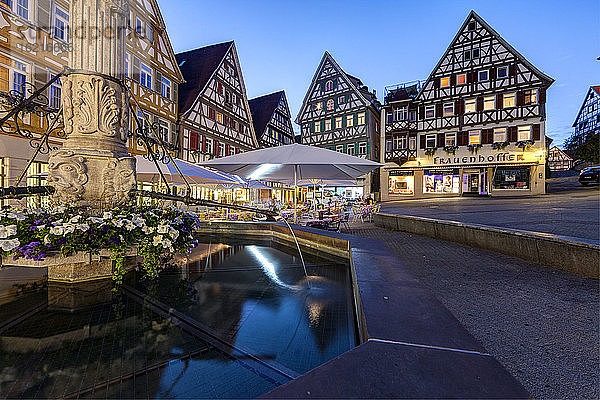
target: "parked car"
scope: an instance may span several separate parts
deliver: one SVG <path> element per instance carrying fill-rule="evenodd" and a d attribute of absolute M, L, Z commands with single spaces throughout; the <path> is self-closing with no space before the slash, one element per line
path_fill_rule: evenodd
<path fill-rule="evenodd" d="M 600 166 L 595 166 L 597 167 L 592 167 L 586 168 L 582 170 L 579 176 L 579 182 L 585 186 L 589 184 L 600 184 Z"/>

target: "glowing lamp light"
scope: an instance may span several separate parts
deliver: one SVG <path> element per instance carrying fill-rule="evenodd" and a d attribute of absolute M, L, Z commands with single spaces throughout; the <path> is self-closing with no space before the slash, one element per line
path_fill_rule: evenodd
<path fill-rule="evenodd" d="M 258 180 L 262 178 L 269 173 L 275 170 L 281 166 L 281 164 L 262 164 L 249 175 L 248 178 L 250 180 Z"/>

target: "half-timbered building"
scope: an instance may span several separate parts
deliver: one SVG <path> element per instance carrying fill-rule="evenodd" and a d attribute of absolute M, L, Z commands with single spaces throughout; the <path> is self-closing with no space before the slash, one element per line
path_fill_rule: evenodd
<path fill-rule="evenodd" d="M 365 84 L 358 78 L 346 73 L 333 58 L 330 53 L 326 51 L 314 75 L 296 120 L 301 129 L 301 138 L 302 144 L 318 146 L 360 157 L 379 161 L 379 150 L 380 104 L 377 99 L 375 91 L 371 92 Z M 378 170 L 367 177 L 365 185 L 365 193 L 378 192 L 379 183 Z"/>
<path fill-rule="evenodd" d="M 69 22 L 70 4 L 69 0 L 20 0 L 16 1 L 0 1 L 0 93 L 6 94 L 10 91 L 29 94 L 30 84 L 40 88 L 69 65 L 69 53 L 71 49 L 69 37 L 73 31 L 81 31 L 80 27 L 72 27 Z M 138 115 L 144 114 L 150 123 L 156 123 L 164 140 L 176 145 L 177 99 L 177 87 L 184 81 L 177 65 L 157 0 L 130 0 L 130 14 L 126 37 L 126 65 L 123 77 L 132 94 L 131 102 Z M 0 134 L 0 186 L 13 185 L 33 154 L 35 149 L 30 143 L 30 139 L 16 134 L 9 134 L 5 128 Z M 30 167 L 24 185 L 44 185 L 47 168 L 47 155 L 42 152 Z M 22 121 L 21 128 L 30 132 L 35 140 L 48 128 L 48 122 L 34 114 L 26 114 Z M 61 102 L 62 87 L 59 79 L 45 92 L 50 108 L 59 109 Z M 130 150 L 134 155 L 146 152 L 133 137 L 130 141 Z M 59 147 L 63 140 L 54 135 L 49 142 L 52 147 Z M 132 120 L 131 127 L 132 133 L 136 127 Z"/>
<path fill-rule="evenodd" d="M 548 166 L 551 171 L 563 171 L 568 170 L 572 168 L 574 164 L 574 159 L 567 153 L 556 146 L 553 146 L 549 151 L 547 160 Z"/>
<path fill-rule="evenodd" d="M 578 146 L 585 142 L 587 137 L 589 136 L 600 133 L 600 86 L 592 86 L 587 93 L 583 103 L 580 109 L 573 125 L 574 129 L 574 134 L 571 140 L 574 147 Z"/>
<path fill-rule="evenodd" d="M 210 159 L 238 153 L 258 148 L 258 142 L 256 138 L 242 74 L 234 42 L 231 41 L 177 54 L 177 60 L 186 82 L 179 90 L 181 157 L 185 160 L 196 163 Z"/>
<path fill-rule="evenodd" d="M 553 81 L 522 56 L 473 10 L 467 18 L 426 81 L 394 86 L 387 89 L 382 114 L 383 125 L 381 141 L 385 143 L 381 156 L 386 165 L 382 173 L 382 200 L 400 199 L 409 196 L 422 197 L 435 196 L 540 194 L 545 192 L 545 113 L 546 91 Z"/>
<path fill-rule="evenodd" d="M 281 91 L 248 100 L 250 108 L 255 132 L 258 140 L 261 147 L 271 147 L 290 144 L 294 143 L 294 134 L 288 105 L 284 91 Z"/>

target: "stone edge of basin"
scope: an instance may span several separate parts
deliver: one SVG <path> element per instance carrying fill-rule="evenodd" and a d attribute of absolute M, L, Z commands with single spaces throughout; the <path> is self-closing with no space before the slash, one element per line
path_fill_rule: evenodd
<path fill-rule="evenodd" d="M 399 261 L 385 243 L 377 240 L 298 226 L 292 226 L 301 245 L 306 245 L 313 241 L 312 248 L 337 255 L 345 254 L 350 261 L 357 321 L 361 345 L 354 348 L 261 396 L 261 398 L 507 398 L 531 398 L 525 388 L 503 368 L 436 298 Z M 211 223 L 206 231 L 251 234 L 261 237 L 268 235 L 289 241 L 292 239 L 284 237 L 287 226 L 276 223 Z"/>
<path fill-rule="evenodd" d="M 582 238 L 578 238 L 545 233 L 453 221 L 406 215 L 385 213 L 379 213 L 374 216 L 375 225 L 383 228 L 410 233 L 463 244 L 512 256 L 528 261 L 596 279 L 600 279 L 600 245 L 593 241 Z"/>

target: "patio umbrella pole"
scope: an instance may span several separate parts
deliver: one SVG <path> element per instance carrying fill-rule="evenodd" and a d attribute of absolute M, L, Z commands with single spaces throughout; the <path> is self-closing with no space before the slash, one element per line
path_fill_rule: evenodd
<path fill-rule="evenodd" d="M 294 194 L 294 223 L 297 223 L 297 169 L 296 171 L 297 166 L 295 164 L 294 166 L 294 189 L 295 187 Z"/>

